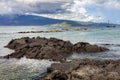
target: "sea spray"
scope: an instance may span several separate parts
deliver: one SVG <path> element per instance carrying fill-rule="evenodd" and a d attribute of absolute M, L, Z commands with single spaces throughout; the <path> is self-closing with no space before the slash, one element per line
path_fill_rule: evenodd
<path fill-rule="evenodd" d="M 47 67 L 49 67 L 53 62 L 54 64 L 54 62 L 47 60 L 40 60 L 28 59 L 24 57 L 25 58 L 18 59 L 20 60 L 16 59 L 12 59 L 6 60 L 8 59 L 3 59 L 1 60 L 0 58 L 0 80 L 4 79 L 6 80 L 11 80 L 9 79 L 17 80 L 15 79 L 20 80 L 26 79 L 24 80 L 29 80 L 36 77 L 37 76 L 42 73 L 46 71 Z"/>

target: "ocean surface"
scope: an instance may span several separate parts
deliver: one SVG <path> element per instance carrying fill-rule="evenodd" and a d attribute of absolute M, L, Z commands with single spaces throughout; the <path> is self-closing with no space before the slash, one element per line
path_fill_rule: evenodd
<path fill-rule="evenodd" d="M 83 58 L 99 59 L 103 60 L 110 59 L 120 59 L 120 28 L 119 26 L 114 28 L 99 27 L 99 28 L 96 27 L 88 29 L 89 30 L 77 31 L 69 31 L 53 33 L 34 33 L 20 34 L 17 32 L 23 31 L 27 31 L 48 30 L 55 29 L 58 27 L 35 26 L 0 26 L 0 56 L 5 56 L 3 55 L 9 54 L 15 51 L 5 48 L 3 47 L 8 44 L 9 41 L 16 38 L 27 37 L 38 37 L 36 36 L 44 37 L 48 38 L 53 37 L 65 40 L 68 40 L 72 42 L 72 43 L 83 42 L 88 42 L 92 44 L 98 44 L 96 45 L 104 46 L 110 49 L 110 51 L 108 51 L 100 53 L 94 54 L 96 53 L 80 53 L 82 54 L 75 53 L 75 54 L 68 57 L 68 60 L 75 59 L 85 59 Z M 46 71 L 46 68 L 50 66 L 53 62 L 48 60 L 42 60 L 26 59 L 25 57 L 19 60 L 15 59 L 8 59 L 10 60 L 4 59 L 0 59 L 0 80 L 34 80 L 35 77 L 40 75 L 42 73 Z M 59 27 L 58 29 L 60 29 Z"/>

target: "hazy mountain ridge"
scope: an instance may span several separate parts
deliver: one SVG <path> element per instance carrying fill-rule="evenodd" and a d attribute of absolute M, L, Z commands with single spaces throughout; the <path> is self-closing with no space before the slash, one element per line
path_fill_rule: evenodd
<path fill-rule="evenodd" d="M 26 15 L 0 15 L 0 26 L 34 26 L 47 25 L 51 26 L 57 24 L 59 27 L 59 24 L 64 23 L 65 23 L 69 26 L 80 26 L 84 27 L 85 25 L 85 27 L 90 26 L 105 26 L 109 25 L 106 23 L 101 23 L 87 22 L 81 22 L 77 21 L 65 20 L 53 19 L 45 17 L 40 16 Z"/>

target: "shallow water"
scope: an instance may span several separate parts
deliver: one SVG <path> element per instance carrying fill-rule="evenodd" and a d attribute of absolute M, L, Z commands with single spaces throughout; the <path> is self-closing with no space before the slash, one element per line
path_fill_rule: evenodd
<path fill-rule="evenodd" d="M 0 80 L 32 80 L 30 79 L 34 78 L 39 75 L 45 71 L 46 71 L 46 68 L 50 66 L 52 62 L 51 62 L 47 60 L 40 60 L 42 61 L 36 60 L 34 60 L 30 59 L 32 60 L 29 59 L 23 58 L 19 60 L 15 59 L 12 59 L 8 60 L 4 59 L 0 60 Z"/>
<path fill-rule="evenodd" d="M 93 54 L 83 53 L 79 54 L 75 53 L 75 54 L 70 56 L 68 59 L 77 59 L 75 58 L 81 59 L 85 58 L 100 59 L 120 59 L 120 27 L 114 28 L 96 28 L 90 29 L 86 31 L 68 31 L 64 32 L 50 33 L 37 33 L 19 34 L 16 32 L 23 31 L 28 31 L 35 30 L 33 31 L 40 30 L 47 30 L 51 29 L 51 27 L 47 27 L 37 26 L 36 27 L 32 26 L 21 26 L 23 27 L 17 26 L 6 26 L 8 27 L 3 26 L 3 28 L 1 25 L 0 30 L 0 56 L 5 56 L 3 55 L 9 54 L 13 52 L 13 50 L 10 50 L 6 48 L 3 47 L 8 44 L 8 42 L 12 39 L 23 37 L 38 37 L 36 36 L 44 37 L 48 38 L 53 37 L 65 40 L 69 40 L 73 43 L 80 42 L 78 41 L 84 42 L 88 42 L 92 44 L 96 44 L 107 47 L 111 50 L 106 52 L 95 54 L 94 52 Z M 39 60 L 41 61 L 36 60 L 32 60 L 24 58 L 23 58 L 19 60 L 15 59 L 5 60 L 7 59 L 0 59 L 0 80 L 30 80 L 33 78 L 46 70 L 46 67 L 50 66 L 53 62 L 46 60 Z M 112 44 L 110 45 L 102 45 L 104 44 Z"/>

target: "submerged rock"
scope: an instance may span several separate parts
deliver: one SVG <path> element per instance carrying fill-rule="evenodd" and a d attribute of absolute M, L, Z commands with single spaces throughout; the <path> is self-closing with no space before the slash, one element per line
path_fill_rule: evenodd
<path fill-rule="evenodd" d="M 43 38 L 39 37 L 35 38 L 23 37 L 25 38 L 15 39 L 10 41 L 6 47 L 12 49 L 16 51 L 11 54 L 4 56 L 4 58 L 21 58 L 25 56 L 25 57 L 35 59 L 48 59 L 56 61 L 60 61 L 65 59 L 65 58 L 69 56 L 74 52 L 79 52 L 77 53 L 86 52 L 100 52 L 108 50 L 107 48 L 96 46 L 98 45 L 92 45 L 88 43 L 85 43 L 81 42 L 77 43 L 74 45 L 69 41 L 64 41 L 60 39 L 53 38 L 47 39 L 48 38 Z"/>
<path fill-rule="evenodd" d="M 33 31 L 21 32 L 17 32 L 21 34 L 30 33 L 45 33 L 58 32 L 62 32 L 62 30 L 52 29 L 53 30 L 43 31 Z"/>

